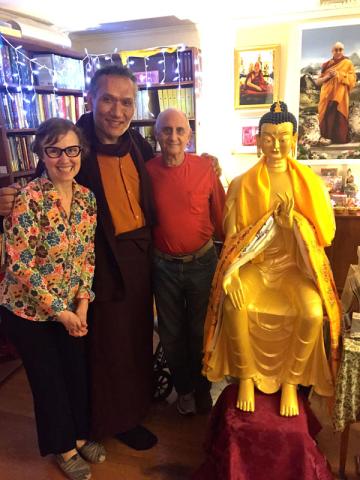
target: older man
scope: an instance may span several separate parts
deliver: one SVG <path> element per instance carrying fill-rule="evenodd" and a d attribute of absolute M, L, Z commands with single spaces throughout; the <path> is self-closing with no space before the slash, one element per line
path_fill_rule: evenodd
<path fill-rule="evenodd" d="M 321 145 L 326 146 L 332 143 L 341 144 L 350 142 L 348 122 L 349 112 L 349 98 L 350 92 L 356 84 L 356 75 L 354 67 L 350 59 L 344 55 L 344 45 L 340 42 L 336 42 L 333 46 L 332 51 L 333 57 L 322 65 L 320 76 L 316 79 L 316 84 L 321 87 L 318 109 L 321 136 L 319 142 Z"/>
<path fill-rule="evenodd" d="M 158 116 L 155 128 L 156 137 L 161 147 L 161 155 L 147 162 L 146 166 L 152 182 L 158 222 L 153 228 L 154 254 L 154 289 L 158 316 L 160 337 L 178 396 L 177 409 L 182 414 L 204 413 L 211 409 L 210 383 L 201 375 L 203 329 L 211 284 L 217 261 L 217 257 L 213 242 L 213 236 L 222 239 L 222 218 L 225 196 L 223 188 L 215 173 L 211 160 L 184 152 L 190 139 L 191 131 L 188 120 L 182 112 L 175 109 L 168 109 Z"/>

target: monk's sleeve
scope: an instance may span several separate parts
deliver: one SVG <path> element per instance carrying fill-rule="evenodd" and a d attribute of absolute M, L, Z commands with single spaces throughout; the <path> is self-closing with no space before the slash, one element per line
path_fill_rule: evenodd
<path fill-rule="evenodd" d="M 315 203 L 320 206 L 321 204 L 321 208 L 318 214 L 319 221 L 318 223 L 318 227 L 321 231 L 321 237 L 323 241 L 321 246 L 328 246 L 331 244 L 335 234 L 336 227 L 334 213 L 329 194 L 322 180 L 318 177 L 318 185 L 316 197 L 318 197 Z"/>
<path fill-rule="evenodd" d="M 349 89 L 349 90 L 353 89 L 356 83 L 357 79 L 355 70 L 353 65 L 351 61 L 348 61 L 347 64 L 346 68 L 340 70 L 339 73 L 339 79 L 342 84 L 346 85 Z"/>

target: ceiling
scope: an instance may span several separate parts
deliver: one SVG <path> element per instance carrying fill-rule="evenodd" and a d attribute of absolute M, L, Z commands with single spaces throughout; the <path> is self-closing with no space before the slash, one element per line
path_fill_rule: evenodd
<path fill-rule="evenodd" d="M 194 24 L 191 21 L 186 19 L 182 20 L 174 16 L 167 16 L 163 17 L 159 17 L 146 19 L 104 23 L 79 31 L 74 30 L 72 33 L 78 36 L 87 35 L 91 32 L 94 33 L 103 33 L 107 34 L 112 33 L 123 33 L 129 31 L 139 31 L 143 30 L 177 26 Z"/>
<path fill-rule="evenodd" d="M 255 9 L 253 3 L 242 0 L 223 0 L 219 2 L 212 0 L 182 0 L 170 2 L 166 0 L 131 0 L 127 2 L 114 2 L 114 0 L 60 0 L 0 0 L 0 12 L 9 11 L 15 16 L 20 15 L 38 21 L 67 33 L 76 32 L 77 36 L 81 32 L 100 32 L 107 33 L 122 32 L 163 27 L 170 27 L 204 21 L 224 22 L 239 21 L 256 23 L 263 19 L 274 23 L 289 16 L 309 14 L 329 8 L 334 9 L 344 6 L 352 7 L 360 4 L 360 0 L 302 0 L 298 2 L 286 0 L 257 0 Z"/>

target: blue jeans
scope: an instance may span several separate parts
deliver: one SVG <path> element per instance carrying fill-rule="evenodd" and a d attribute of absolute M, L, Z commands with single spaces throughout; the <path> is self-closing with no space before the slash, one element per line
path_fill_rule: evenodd
<path fill-rule="evenodd" d="M 179 263 L 166 260 L 157 256 L 154 257 L 153 280 L 158 319 L 160 340 L 164 350 L 169 369 L 172 375 L 175 388 L 178 394 L 185 394 L 195 390 L 199 392 L 209 390 L 211 385 L 206 378 L 201 375 L 203 340 L 203 331 L 212 280 L 217 262 L 217 256 L 214 246 L 201 257 L 188 263 Z"/>

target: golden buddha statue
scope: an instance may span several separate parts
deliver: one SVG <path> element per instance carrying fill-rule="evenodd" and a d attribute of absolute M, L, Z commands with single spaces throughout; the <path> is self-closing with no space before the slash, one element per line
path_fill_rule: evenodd
<path fill-rule="evenodd" d="M 335 222 L 329 197 L 320 178 L 308 168 L 292 158 L 296 143 L 297 121 L 283 102 L 276 102 L 260 120 L 257 140 L 263 154 L 258 163 L 243 175 L 234 179 L 229 188 L 225 207 L 224 224 L 226 239 L 214 279 L 205 326 L 204 349 L 205 353 L 203 372 L 211 382 L 221 380 L 225 375 L 239 379 L 237 407 L 250 413 L 255 410 L 254 387 L 269 395 L 281 389 L 280 414 L 284 416 L 298 415 L 297 384 L 312 385 L 318 394 L 328 396 L 333 395 L 333 384 L 323 340 L 323 305 L 326 310 L 330 324 L 332 354 L 336 357 L 340 323 L 340 306 L 328 260 L 323 247 L 330 244 L 335 232 Z"/>

